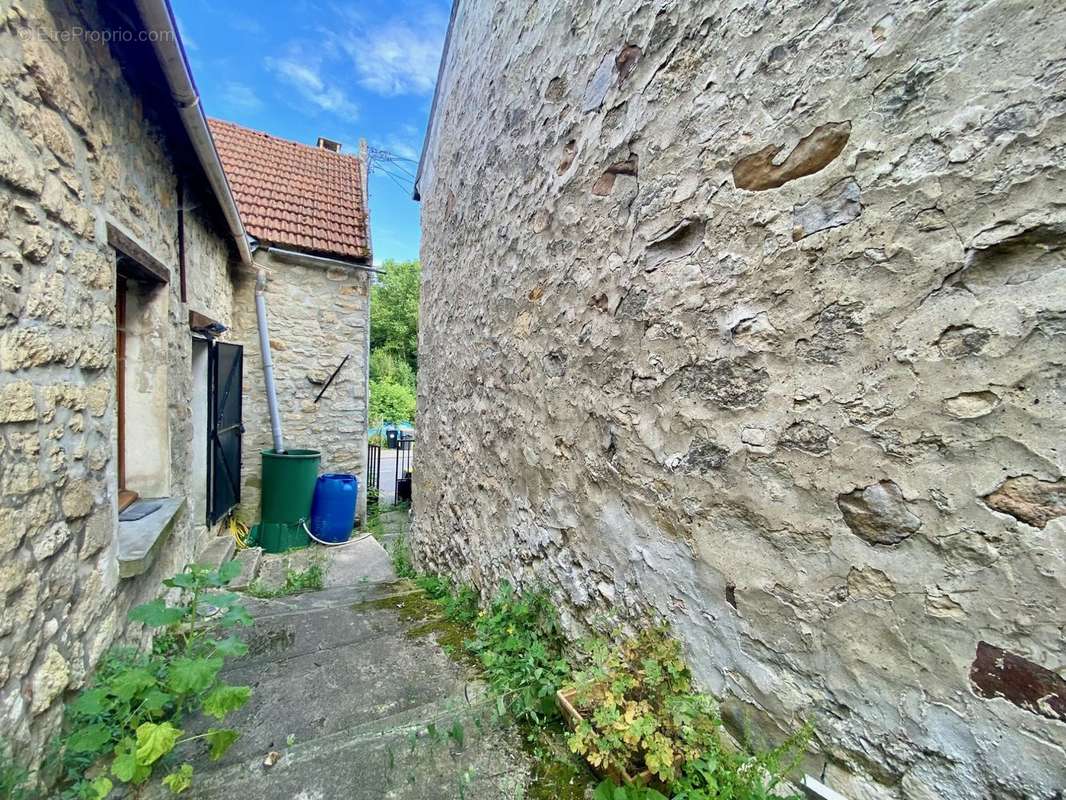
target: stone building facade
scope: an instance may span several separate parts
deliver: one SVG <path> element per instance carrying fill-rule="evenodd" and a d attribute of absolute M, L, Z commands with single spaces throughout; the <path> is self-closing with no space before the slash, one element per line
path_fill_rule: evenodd
<path fill-rule="evenodd" d="M 855 800 L 1052 799 L 1066 787 L 1066 481 L 1063 477 L 1066 435 L 1066 62 L 1062 57 L 1066 7 L 1055 2 L 594 2 L 516 4 L 461 0 L 456 5 L 419 177 L 424 232 L 414 553 L 421 567 L 452 573 L 489 591 L 503 580 L 548 588 L 574 632 L 662 615 L 670 621 L 703 685 L 723 698 L 726 720 L 776 738 L 810 718 L 818 730 L 805 770 Z"/>
<path fill-rule="evenodd" d="M 161 581 L 194 558 L 209 531 L 190 511 L 197 488 L 191 484 L 194 433 L 191 311 L 231 326 L 233 285 L 239 255 L 217 202 L 174 115 L 171 96 L 144 88 L 164 82 L 147 40 L 125 46 L 71 33 L 124 30 L 136 14 L 122 4 L 57 2 L 5 3 L 0 20 L 0 314 L 0 689 L 0 736 L 20 762 L 33 767 L 60 725 L 64 695 L 81 686 L 105 650 L 124 633 L 136 641 L 139 632 L 125 624 L 129 608 L 158 594 Z M 131 255 L 159 271 L 150 282 L 129 278 L 125 319 L 127 484 L 142 495 L 168 498 L 152 549 L 131 561 L 118 519 L 116 312 L 116 283 Z M 184 302 L 179 267 L 182 248 L 188 268 Z M 179 184 L 182 192 L 184 244 L 179 244 Z"/>
<path fill-rule="evenodd" d="M 365 474 L 367 450 L 367 380 L 369 341 L 369 272 L 337 265 L 327 267 L 282 261 L 256 254 L 256 262 L 272 266 L 266 294 L 269 314 L 271 350 L 286 448 L 314 448 L 322 452 L 321 471 L 354 473 L 360 481 L 357 512 L 365 519 Z M 244 351 L 245 365 L 244 415 L 247 429 L 243 441 L 242 474 L 242 505 L 249 509 L 258 508 L 261 486 L 260 473 L 261 451 L 273 447 L 265 395 L 260 388 L 262 360 L 255 332 L 254 275 L 242 275 L 236 290 L 236 329 L 247 332 Z M 325 384 L 339 366 L 340 370 L 327 388 Z"/>
<path fill-rule="evenodd" d="M 257 243 L 253 263 L 267 273 L 266 292 L 272 358 L 285 448 L 320 450 L 322 471 L 353 473 L 360 481 L 356 516 L 365 520 L 368 410 L 369 328 L 369 292 L 372 256 L 368 202 L 366 142 L 361 142 L 359 155 L 344 153 L 342 144 L 321 137 L 315 147 L 216 119 L 209 122 L 245 225 Z M 255 305 L 255 274 L 250 272 L 237 284 L 235 327 L 245 342 L 244 414 L 246 427 L 242 457 L 242 505 L 250 510 L 259 506 L 261 451 L 273 448 L 266 397 L 261 388 L 262 363 L 257 332 Z"/>

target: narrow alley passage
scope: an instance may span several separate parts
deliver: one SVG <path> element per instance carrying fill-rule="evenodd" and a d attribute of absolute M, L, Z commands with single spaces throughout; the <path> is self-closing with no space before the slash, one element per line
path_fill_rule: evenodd
<path fill-rule="evenodd" d="M 243 734 L 220 761 L 212 764 L 205 751 L 187 753 L 198 775 L 187 796 L 201 800 L 224 800 L 239 797 L 273 800 L 382 799 L 508 798 L 522 796 L 529 773 L 528 761 L 512 733 L 492 721 L 493 703 L 471 671 L 446 653 L 440 642 L 448 631 L 437 610 L 412 583 L 396 579 L 386 550 L 373 538 L 328 551 L 323 589 L 293 596 L 246 600 L 255 624 L 245 635 L 250 652 L 227 667 L 225 681 L 253 686 L 252 699 L 231 721 Z M 166 790 L 155 782 L 152 797 L 166 797 Z"/>

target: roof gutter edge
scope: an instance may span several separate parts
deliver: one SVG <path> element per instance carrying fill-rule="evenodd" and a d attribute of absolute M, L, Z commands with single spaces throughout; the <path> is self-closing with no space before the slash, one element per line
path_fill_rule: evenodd
<path fill-rule="evenodd" d="M 441 83 L 444 72 L 458 10 L 461 0 L 453 0 L 449 22 L 439 64 L 432 102 L 428 121 L 413 187 L 412 198 L 416 202 L 421 200 L 419 185 L 422 175 L 426 153 L 430 140 L 435 128 L 437 109 Z"/>
<path fill-rule="evenodd" d="M 360 270 L 370 273 L 382 275 L 384 271 L 356 261 L 317 255 L 272 246 L 268 246 L 263 250 L 270 255 L 278 257 L 282 261 L 308 266 L 331 267 L 331 266 L 342 267 Z"/>
<path fill-rule="evenodd" d="M 153 40 L 153 46 L 172 94 L 173 101 L 199 161 L 219 202 L 243 264 L 251 268 L 253 263 L 247 235 L 207 123 L 168 0 L 135 0 L 135 4 L 148 30 L 158 33 Z"/>

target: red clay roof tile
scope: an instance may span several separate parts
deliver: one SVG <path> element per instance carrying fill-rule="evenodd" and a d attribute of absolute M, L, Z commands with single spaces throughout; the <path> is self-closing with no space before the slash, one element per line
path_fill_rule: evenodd
<path fill-rule="evenodd" d="M 370 258 L 366 205 L 362 190 L 362 162 L 356 157 L 294 142 L 217 119 L 210 119 L 208 124 L 247 231 L 264 242 L 350 259 Z"/>

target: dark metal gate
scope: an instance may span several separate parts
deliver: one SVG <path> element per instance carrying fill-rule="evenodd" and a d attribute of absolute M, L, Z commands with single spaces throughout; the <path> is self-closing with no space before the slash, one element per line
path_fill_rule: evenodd
<path fill-rule="evenodd" d="M 373 444 L 368 444 L 367 456 L 366 485 L 366 494 L 367 503 L 372 505 L 377 504 L 380 492 L 381 446 Z"/>
<path fill-rule="evenodd" d="M 401 437 L 397 442 L 395 453 L 395 492 L 394 501 L 398 504 L 411 501 L 411 458 L 412 454 L 411 449 L 413 442 L 411 438 Z"/>
<path fill-rule="evenodd" d="M 241 441 L 244 430 L 242 423 L 242 386 L 243 346 L 213 341 L 208 344 L 208 474 L 207 478 L 208 500 L 208 524 L 215 524 L 240 502 Z"/>

